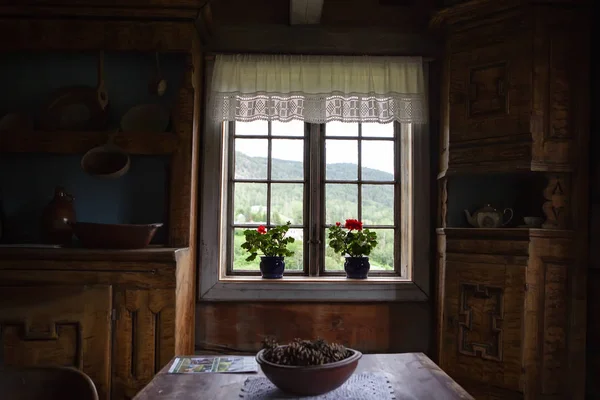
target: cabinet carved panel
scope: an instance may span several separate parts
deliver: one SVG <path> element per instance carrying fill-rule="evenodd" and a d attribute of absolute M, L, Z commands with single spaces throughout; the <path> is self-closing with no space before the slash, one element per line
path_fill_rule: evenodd
<path fill-rule="evenodd" d="M 511 390 L 522 391 L 522 330 L 524 323 L 525 285 L 526 268 L 521 265 L 485 263 L 480 257 L 475 255 L 462 255 L 463 261 L 454 261 L 449 257 L 446 262 L 444 309 L 445 323 L 443 331 L 441 367 L 460 382 L 461 378 L 475 381 Z M 473 262 L 467 261 L 472 256 Z"/>
<path fill-rule="evenodd" d="M 549 174 L 547 177 L 547 185 L 543 193 L 545 201 L 542 206 L 543 211 L 546 217 L 543 227 L 553 229 L 567 229 L 570 223 L 569 218 L 569 199 L 571 195 L 569 178 L 567 174 Z"/>
<path fill-rule="evenodd" d="M 459 324 L 459 352 L 465 355 L 479 357 L 490 360 L 502 361 L 502 344 L 503 298 L 503 292 L 501 288 L 487 286 L 478 284 L 460 283 Z"/>
<path fill-rule="evenodd" d="M 163 366 L 167 364 L 175 353 L 175 292 L 170 289 L 141 290 L 137 289 L 127 290 L 116 290 L 115 297 L 115 307 L 117 311 L 117 319 L 115 323 L 115 337 L 113 357 L 113 397 L 117 399 L 132 399 L 136 393 L 149 383 L 152 378 Z"/>
<path fill-rule="evenodd" d="M 526 44 L 527 40 L 522 37 L 516 37 L 509 41 L 495 44 L 485 47 L 468 50 L 450 55 L 450 84 L 449 91 L 450 113 L 450 144 L 468 141 L 485 141 L 485 139 L 496 138 L 500 141 L 508 142 L 517 140 L 511 137 L 529 133 L 529 122 L 531 91 L 531 64 L 530 49 Z"/>
<path fill-rule="evenodd" d="M 56 286 L 54 287 L 0 287 L 0 362 L 10 366 L 37 366 L 52 365 L 71 366 L 82 370 L 90 376 L 96 385 L 101 399 L 108 399 L 107 390 L 110 370 L 109 359 L 110 338 L 111 334 L 110 315 L 112 296 L 111 286 Z"/>
<path fill-rule="evenodd" d="M 479 116 L 508 113 L 508 98 L 506 90 L 507 76 L 507 62 L 501 62 L 499 63 L 471 68 L 469 75 L 468 114 L 470 118 Z"/>

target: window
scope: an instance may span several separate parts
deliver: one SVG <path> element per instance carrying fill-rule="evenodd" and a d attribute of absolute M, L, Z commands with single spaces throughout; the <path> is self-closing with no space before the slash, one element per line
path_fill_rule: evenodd
<path fill-rule="evenodd" d="M 336 222 L 351 218 L 357 218 L 364 222 L 364 227 L 377 232 L 379 244 L 370 255 L 371 270 L 369 276 L 408 277 L 409 246 L 403 245 L 410 240 L 409 224 L 401 224 L 402 213 L 410 211 L 410 202 L 402 202 L 403 197 L 410 198 L 411 186 L 410 174 L 404 173 L 410 169 L 410 124 L 349 123 L 305 124 L 299 121 L 283 122 L 252 121 L 228 123 L 228 161 L 227 242 L 226 274 L 236 276 L 259 275 L 257 262 L 245 262 L 247 255 L 240 245 L 244 242 L 243 230 L 263 225 L 270 227 L 290 221 L 292 225 L 288 234 L 297 239 L 290 249 L 294 251 L 294 256 L 286 258 L 286 275 L 323 276 L 343 275 L 343 258 L 332 251 L 327 244 L 327 228 Z"/>
<path fill-rule="evenodd" d="M 201 137 L 199 240 L 199 299 L 210 301 L 426 301 L 429 295 L 431 212 L 429 188 L 436 180 L 430 175 L 429 140 L 426 122 L 426 67 L 419 58 L 246 55 L 217 55 L 214 63 L 206 63 L 206 110 Z M 245 262 L 246 255 L 240 247 L 245 229 L 282 224 L 289 220 L 293 224 L 290 232 L 297 240 L 293 245 L 294 256 L 286 258 L 286 272 L 281 280 L 261 280 L 257 262 Z M 347 218 L 358 218 L 378 233 L 379 244 L 370 256 L 371 268 L 368 279 L 360 281 L 347 280 L 343 271 L 343 259 L 328 248 L 327 228 L 337 221 L 343 222 Z M 346 122 L 326 122 L 341 119 Z"/>

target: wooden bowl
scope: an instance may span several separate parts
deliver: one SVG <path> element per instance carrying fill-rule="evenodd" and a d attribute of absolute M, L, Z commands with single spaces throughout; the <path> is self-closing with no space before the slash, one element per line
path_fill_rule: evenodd
<path fill-rule="evenodd" d="M 110 224 L 79 222 L 72 222 L 73 232 L 80 241 L 83 247 L 101 249 L 140 249 L 148 246 L 156 231 L 163 223 L 149 224 Z"/>
<path fill-rule="evenodd" d="M 256 359 L 266 377 L 277 387 L 284 392 L 297 395 L 306 396 L 314 396 L 323 394 L 336 389 L 349 379 L 356 369 L 359 360 L 362 356 L 361 352 L 351 349 L 346 349 L 353 354 L 344 360 L 332 363 L 314 366 L 295 366 L 279 365 L 265 360 L 263 356 L 265 350 L 263 349 L 256 355 Z"/>

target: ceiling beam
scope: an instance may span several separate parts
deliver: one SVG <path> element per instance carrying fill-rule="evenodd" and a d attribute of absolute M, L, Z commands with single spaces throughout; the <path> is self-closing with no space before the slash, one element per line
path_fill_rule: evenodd
<path fill-rule="evenodd" d="M 320 23 L 323 5 L 324 0 L 290 0 L 290 25 L 297 25 L 318 24 Z"/>

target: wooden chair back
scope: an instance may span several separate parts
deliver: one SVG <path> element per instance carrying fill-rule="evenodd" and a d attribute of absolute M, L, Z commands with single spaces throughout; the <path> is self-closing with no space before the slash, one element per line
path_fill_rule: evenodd
<path fill-rule="evenodd" d="M 64 367 L 36 367 L 22 368 L 0 367 L 0 398 L 8 400 L 98 400 L 98 395 L 94 384 L 88 375 L 74 368 Z"/>

